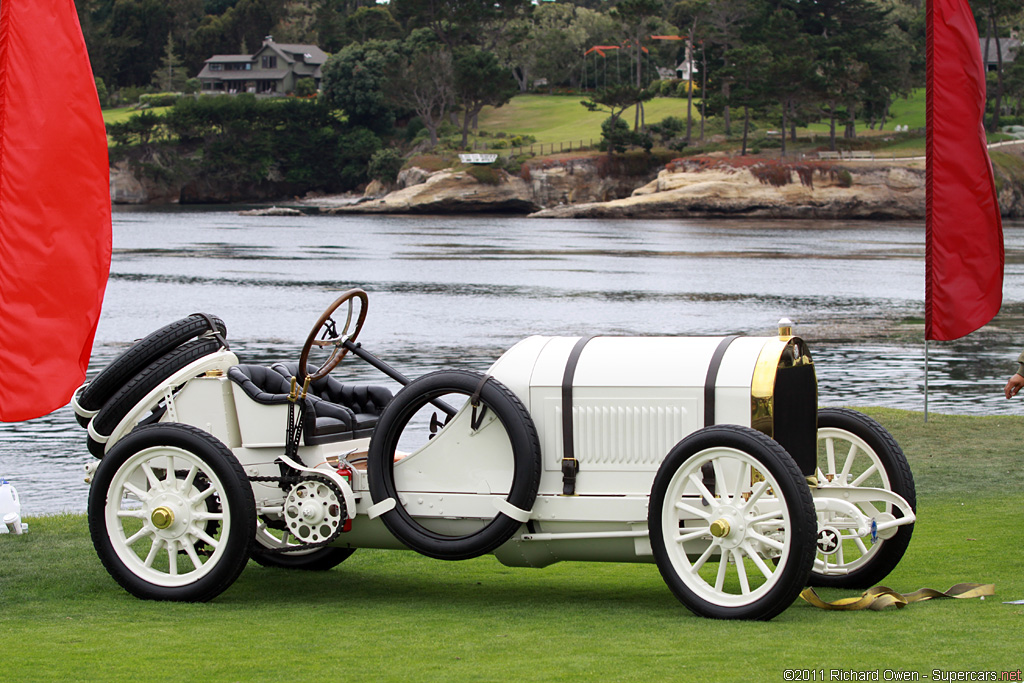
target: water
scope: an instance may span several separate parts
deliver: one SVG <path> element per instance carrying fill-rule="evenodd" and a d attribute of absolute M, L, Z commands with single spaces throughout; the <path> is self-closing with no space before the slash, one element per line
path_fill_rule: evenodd
<path fill-rule="evenodd" d="M 233 210 L 134 210 L 115 212 L 113 264 L 90 369 L 90 377 L 132 342 L 165 324 L 196 311 L 215 313 L 227 323 L 232 348 L 246 363 L 296 359 L 303 341 L 322 310 L 343 290 L 359 285 L 370 293 L 369 317 L 360 339 L 366 347 L 412 377 L 442 367 L 484 368 L 517 340 L 531 334 L 709 335 L 774 333 L 779 317 L 791 317 L 814 351 L 823 405 L 877 405 L 923 410 L 923 225 L 919 223 L 736 220 L 636 221 L 546 221 L 509 217 L 242 217 Z M 1005 225 L 1007 262 L 1003 312 L 990 326 L 960 342 L 932 343 L 929 409 L 936 412 L 1016 415 L 1023 407 L 1000 397 L 1024 337 L 1024 222 Z M 0 475 L 16 482 L 27 515 L 85 509 L 88 488 L 82 480 L 82 466 L 89 461 L 84 434 L 68 408 L 27 423 L 0 425 Z M 352 358 L 335 371 L 347 379 L 378 381 L 381 375 Z"/>

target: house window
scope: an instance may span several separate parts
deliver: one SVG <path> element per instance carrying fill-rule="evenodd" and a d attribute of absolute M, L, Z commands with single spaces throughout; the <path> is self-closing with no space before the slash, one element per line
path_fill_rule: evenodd
<path fill-rule="evenodd" d="M 217 63 L 212 63 L 209 65 L 211 71 L 219 71 L 223 70 L 223 64 Z"/>
<path fill-rule="evenodd" d="M 261 64 L 262 68 L 267 69 L 273 69 L 277 67 L 277 56 L 263 56 L 261 59 Z"/>

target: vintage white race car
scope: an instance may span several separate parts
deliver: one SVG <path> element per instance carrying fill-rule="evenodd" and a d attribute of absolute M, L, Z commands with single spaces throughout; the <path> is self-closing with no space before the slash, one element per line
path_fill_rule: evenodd
<path fill-rule="evenodd" d="M 867 588 L 888 574 L 905 554 L 915 519 L 915 490 L 909 466 L 896 441 L 874 420 L 847 409 L 819 409 L 815 369 L 806 344 L 785 325 L 772 337 L 527 337 L 507 351 L 484 373 L 462 369 L 439 370 L 410 381 L 356 342 L 367 313 L 366 292 L 351 289 L 334 302 L 314 325 L 297 361 L 268 367 L 242 364 L 228 346 L 222 321 L 200 313 L 156 331 L 130 348 L 76 393 L 73 404 L 99 462 L 90 463 L 89 525 L 98 556 L 117 582 L 141 599 L 209 601 L 231 585 L 251 558 L 266 566 L 329 570 L 360 548 L 412 549 L 436 559 L 459 560 L 491 553 L 504 565 L 539 568 L 563 560 L 654 562 L 675 595 L 694 613 L 715 618 L 770 619 L 788 607 L 807 584 Z M 404 386 L 394 395 L 384 386 L 345 385 L 329 374 L 347 352 L 370 363 Z"/>

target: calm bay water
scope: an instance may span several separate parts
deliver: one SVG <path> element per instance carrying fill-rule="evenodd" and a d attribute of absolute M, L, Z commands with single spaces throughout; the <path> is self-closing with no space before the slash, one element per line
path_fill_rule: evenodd
<path fill-rule="evenodd" d="M 445 366 L 485 368 L 514 342 L 531 334 L 703 335 L 774 334 L 779 317 L 789 316 L 814 353 L 823 405 L 879 405 L 918 410 L 924 408 L 923 289 L 924 232 L 922 223 L 734 220 L 640 221 L 547 221 L 508 217 L 242 217 L 233 210 L 133 210 L 115 212 L 113 264 L 90 369 L 91 377 L 135 339 L 196 310 L 216 314 L 227 323 L 232 348 L 245 363 L 297 359 L 301 344 L 318 315 L 341 291 L 358 286 L 369 291 L 369 316 L 360 338 L 366 347 L 412 377 Z M 1024 405 L 1001 398 L 1001 389 L 1024 342 L 1024 222 L 1005 224 L 1007 261 L 1003 312 L 991 325 L 963 340 L 930 346 L 930 411 L 973 414 L 1018 414 Z M 0 425 L 0 476 L 15 482 L 27 514 L 85 510 L 87 492 L 81 469 L 91 457 L 70 408 L 27 423 Z M 349 358 L 335 372 L 344 379 L 380 381 L 378 372 Z"/>

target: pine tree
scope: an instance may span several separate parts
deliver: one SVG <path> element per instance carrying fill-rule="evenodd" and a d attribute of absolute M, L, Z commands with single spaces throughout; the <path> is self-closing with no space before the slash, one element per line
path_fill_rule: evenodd
<path fill-rule="evenodd" d="M 162 92 L 179 92 L 183 90 L 188 77 L 187 73 L 182 61 L 175 52 L 172 36 L 169 32 L 160 68 L 153 72 L 153 84 Z"/>

